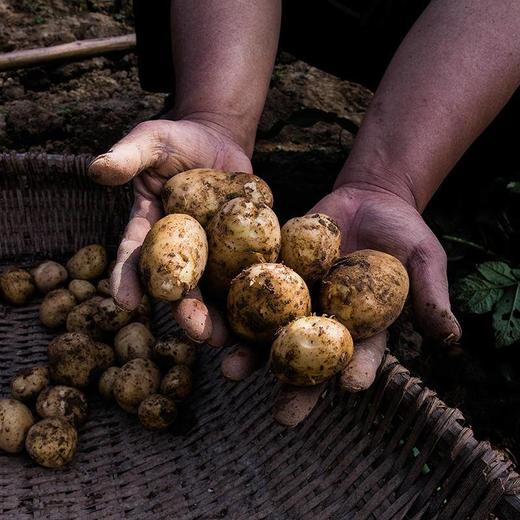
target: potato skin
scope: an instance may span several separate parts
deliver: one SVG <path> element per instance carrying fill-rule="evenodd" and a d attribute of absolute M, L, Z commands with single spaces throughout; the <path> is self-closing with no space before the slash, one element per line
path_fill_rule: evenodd
<path fill-rule="evenodd" d="M 28 433 L 25 443 L 26 449 L 30 457 L 41 466 L 54 469 L 60 469 L 70 462 L 76 453 L 77 443 L 77 433 L 74 427 L 70 423 L 59 417 L 52 417 L 38 422 L 32 426 Z"/>
<path fill-rule="evenodd" d="M 87 300 L 96 295 L 96 289 L 93 284 L 86 280 L 76 280 L 71 280 L 68 286 L 68 290 L 74 295 L 78 302 L 82 302 Z"/>
<path fill-rule="evenodd" d="M 371 250 L 360 250 L 345 256 L 335 262 L 322 282 L 320 297 L 320 303 L 322 311 L 327 314 L 332 315 L 347 327 L 355 341 L 370 337 L 382 331 L 394 322 L 401 312 L 407 297 L 409 286 L 409 279 L 405 268 L 399 260 L 392 256 L 382 252 Z"/>
<path fill-rule="evenodd" d="M 101 376 L 98 382 L 98 390 L 100 394 L 105 400 L 110 401 L 114 400 L 113 390 L 113 386 L 115 381 L 118 376 L 120 369 L 121 368 L 113 366 L 106 369 Z"/>
<path fill-rule="evenodd" d="M 147 397 L 152 394 L 156 393 L 160 385 L 160 372 L 156 365 L 151 361 L 146 359 L 138 358 L 130 361 L 123 366 L 115 378 L 113 386 L 113 394 L 115 399 L 121 408 L 130 413 L 137 413 L 139 404 Z"/>
<path fill-rule="evenodd" d="M 43 325 L 49 328 L 56 328 L 64 326 L 66 322 L 68 314 L 77 304 L 76 300 L 72 293 L 66 289 L 56 289 L 47 293 L 40 306 L 39 311 L 40 320 Z"/>
<path fill-rule="evenodd" d="M 85 280 L 90 280 L 98 278 L 103 274 L 107 267 L 107 254 L 105 248 L 101 245 L 97 244 L 93 244 L 84 247 L 77 251 L 73 257 L 66 264 L 67 270 L 71 278 Z"/>
<path fill-rule="evenodd" d="M 326 381 L 341 371 L 352 357 L 353 353 L 353 340 L 347 328 L 336 320 L 322 316 L 306 316 L 293 321 L 281 329 L 272 345 L 271 354 L 271 367 L 278 380 L 284 383 L 299 386 L 311 386 Z"/>
<path fill-rule="evenodd" d="M 115 360 L 115 356 L 114 349 L 109 345 L 105 343 L 98 341 L 93 341 L 94 354 L 96 365 L 95 370 L 99 373 L 104 371 L 114 364 Z"/>
<path fill-rule="evenodd" d="M 64 266 L 56 262 L 49 260 L 37 266 L 32 272 L 35 284 L 39 291 L 46 293 L 57 288 L 66 282 L 68 277 L 68 273 Z"/>
<path fill-rule="evenodd" d="M 132 313 L 124 310 L 117 306 L 112 297 L 110 297 L 102 300 L 98 303 L 96 311 L 94 314 L 94 320 L 96 324 L 101 330 L 109 332 L 116 332 L 124 326 L 129 323 L 132 317 Z"/>
<path fill-rule="evenodd" d="M 176 401 L 181 401 L 188 397 L 192 390 L 192 372 L 186 365 L 178 365 L 171 368 L 163 378 L 160 385 L 161 393 Z"/>
<path fill-rule="evenodd" d="M 102 336 L 102 332 L 95 320 L 95 314 L 97 313 L 98 305 L 102 299 L 97 297 L 93 297 L 81 303 L 73 308 L 69 313 L 66 320 L 66 328 L 68 332 L 79 332 L 87 334 L 93 338 L 99 338 Z"/>
<path fill-rule="evenodd" d="M 76 427 L 85 423 L 88 415 L 88 405 L 86 397 L 82 392 L 75 388 L 61 385 L 50 387 L 41 392 L 36 401 L 36 411 L 41 418 L 59 417 L 67 421 Z"/>
<path fill-rule="evenodd" d="M 115 351 L 117 358 L 120 363 L 126 363 L 132 359 L 138 358 L 149 359 L 152 357 L 152 350 L 155 343 L 155 338 L 146 326 L 141 323 L 135 322 L 127 325 L 119 330 L 115 337 L 114 344 Z"/>
<path fill-rule="evenodd" d="M 48 367 L 38 366 L 20 370 L 21 371 L 17 372 L 11 381 L 10 386 L 11 393 L 14 398 L 24 402 L 32 402 L 38 395 L 38 394 L 48 386 L 50 381 Z"/>
<path fill-rule="evenodd" d="M 97 292 L 102 295 L 107 296 L 111 296 L 110 287 L 110 280 L 109 278 L 105 278 L 98 281 L 97 286 Z"/>
<path fill-rule="evenodd" d="M 18 268 L 11 268 L 0 275 L 0 286 L 5 299 L 10 303 L 16 305 L 23 305 L 35 294 L 36 289 L 32 275 L 26 270 Z"/>
<path fill-rule="evenodd" d="M 153 349 L 154 356 L 158 363 L 165 366 L 180 365 L 192 366 L 196 360 L 197 347 L 196 343 L 189 339 L 185 334 L 178 332 L 179 333 L 170 334 L 163 336 L 158 340 Z"/>
<path fill-rule="evenodd" d="M 339 227 L 333 219 L 323 214 L 315 213 L 291 219 L 285 223 L 281 230 L 281 245 L 280 260 L 295 271 L 310 285 L 323 278 L 331 266 L 334 260 L 340 256 L 341 234 Z"/>
<path fill-rule="evenodd" d="M 272 263 L 256 264 L 244 270 L 232 281 L 227 300 L 228 319 L 232 328 L 236 334 L 247 340 L 255 342 L 271 342 L 279 328 L 299 317 L 310 315 L 311 309 L 311 301 L 309 291 L 303 279 L 295 272 L 285 265 Z"/>
<path fill-rule="evenodd" d="M 25 439 L 28 431 L 33 424 L 34 420 L 31 412 L 27 406 L 19 401 L 14 399 L 0 399 L 0 450 L 10 453 L 19 453 L 23 448 Z"/>
<path fill-rule="evenodd" d="M 167 214 L 178 213 L 184 213 L 194 217 L 204 228 L 210 220 L 227 201 L 237 197 L 246 197 L 256 202 L 263 203 L 272 208 L 273 203 L 273 197 L 269 186 L 260 178 L 252 174 L 237 172 L 230 172 L 208 169 L 194 169 L 177 174 L 166 182 L 161 193 L 164 209 Z"/>
<path fill-rule="evenodd" d="M 177 413 L 177 408 L 175 402 L 171 399 L 165 396 L 158 394 L 152 394 L 143 400 L 140 404 L 138 410 L 138 417 L 144 428 L 151 430 L 163 430 L 170 426 L 175 420 Z"/>
<path fill-rule="evenodd" d="M 148 293 L 158 299 L 168 301 L 175 301 L 180 299 L 198 284 L 206 265 L 208 254 L 208 246 L 205 232 L 198 222 L 191 216 L 182 214 L 170 214 L 156 222 L 147 235 L 142 247 L 139 262 L 139 269 L 142 282 Z"/>
<path fill-rule="evenodd" d="M 280 251 L 281 239 L 279 222 L 273 210 L 263 203 L 257 203 L 242 197 L 233 199 L 223 205 L 211 220 L 207 227 L 209 252 L 206 275 L 210 288 L 215 292 L 223 292 L 228 289 L 232 279 L 244 269 L 255 263 L 276 262 Z"/>

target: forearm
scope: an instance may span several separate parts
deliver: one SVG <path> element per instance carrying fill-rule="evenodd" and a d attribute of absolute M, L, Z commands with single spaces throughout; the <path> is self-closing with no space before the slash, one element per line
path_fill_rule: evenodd
<path fill-rule="evenodd" d="M 173 117 L 203 120 L 215 125 L 226 132 L 251 155 L 253 148 L 257 125 L 264 105 L 277 48 L 281 11 L 281 0 L 206 0 L 200 3 L 189 0 L 172 0 L 172 34 L 174 63 L 176 78 L 176 100 Z"/>
<path fill-rule="evenodd" d="M 422 211 L 437 188 L 464 152 L 503 107 L 520 83 L 520 3 L 515 0 L 499 0 L 492 2 L 485 0 L 434 0 L 418 20 L 401 45 L 385 74 L 364 120 L 349 158 L 336 182 L 336 187 L 346 183 L 370 184 L 376 189 L 391 191 L 407 199 Z"/>

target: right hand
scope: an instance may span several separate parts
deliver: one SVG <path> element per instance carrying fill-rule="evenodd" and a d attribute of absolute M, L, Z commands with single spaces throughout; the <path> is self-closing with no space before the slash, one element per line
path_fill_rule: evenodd
<path fill-rule="evenodd" d="M 171 177 L 183 171 L 196 168 L 209 168 L 252 173 L 251 163 L 244 149 L 232 139 L 226 129 L 209 121 L 184 119 L 175 121 L 167 120 L 148 121 L 138 125 L 106 153 L 98 156 L 89 166 L 89 176 L 97 183 L 108 186 L 122 185 L 133 179 L 134 201 L 129 222 L 118 250 L 116 263 L 111 276 L 111 292 L 117 304 L 127 310 L 134 310 L 141 301 L 143 293 L 139 280 L 137 265 L 141 246 L 149 230 L 163 215 L 160 193 L 163 185 Z M 226 329 L 218 313 L 203 302 L 200 291 L 196 288 L 182 300 L 173 304 L 173 312 L 176 320 L 189 336 L 198 341 L 205 341 L 216 346 L 222 346 L 227 340 Z"/>

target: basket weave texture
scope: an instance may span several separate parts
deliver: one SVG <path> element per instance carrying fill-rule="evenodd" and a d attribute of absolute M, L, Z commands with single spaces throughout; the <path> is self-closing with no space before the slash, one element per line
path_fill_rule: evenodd
<path fill-rule="evenodd" d="M 0 519 L 218 519 L 271 519 L 412 520 L 485 519 L 493 511 L 503 518 L 520 518 L 520 511 L 515 511 L 520 482 L 509 460 L 490 446 L 476 441 L 470 428 L 464 427 L 462 413 L 445 405 L 388 354 L 372 389 L 357 395 L 345 395 L 331 388 L 303 425 L 289 431 L 272 421 L 271 402 L 277 386 L 269 373 L 259 373 L 236 385 L 221 378 L 219 368 L 222 352 L 202 346 L 196 373 L 195 393 L 171 432 L 147 433 L 134 418 L 92 396 L 91 416 L 80 432 L 79 451 L 73 463 L 64 471 L 51 471 L 36 466 L 27 456 L 0 456 Z M 128 188 L 107 189 L 94 185 L 85 176 L 88 157 L 2 155 L 0 159 L 0 261 L 3 267 L 11 264 L 30 265 L 43 258 L 63 258 L 87 243 L 100 242 L 114 250 L 127 219 L 132 197 Z M 38 300 L 22 308 L 0 306 L 0 393 L 6 395 L 10 378 L 18 369 L 46 362 L 46 347 L 52 336 L 38 321 Z M 155 305 L 154 330 L 158 335 L 176 327 L 167 308 Z"/>

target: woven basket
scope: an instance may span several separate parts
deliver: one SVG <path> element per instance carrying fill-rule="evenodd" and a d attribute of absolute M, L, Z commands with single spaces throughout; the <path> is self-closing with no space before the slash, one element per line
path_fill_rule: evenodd
<path fill-rule="evenodd" d="M 65 471 L 51 471 L 36 466 L 26 455 L 12 456 L 0 455 L 0 519 L 218 519 L 369 519 L 373 520 L 489 518 L 491 512 L 504 519 L 520 519 L 519 480 L 509 461 L 487 444 L 477 442 L 458 410 L 450 409 L 388 354 L 374 386 L 360 395 L 345 395 L 331 388 L 303 425 L 289 431 L 272 420 L 271 403 L 277 385 L 268 373 L 256 375 L 241 383 L 231 383 L 220 377 L 219 364 L 223 353 L 202 347 L 193 398 L 182 411 L 182 418 L 172 432 L 152 433 L 143 430 L 135 418 L 92 397 L 91 417 L 81 430 L 79 451 L 73 463 Z M 14 263 L 28 266 L 43 258 L 64 258 L 86 243 L 101 242 L 114 250 L 127 218 L 131 197 L 128 188 L 108 189 L 94 185 L 85 176 L 87 157 L 0 155 L 0 259 L 3 266 Z M 0 389 L 7 395 L 9 379 L 18 369 L 46 361 L 46 347 L 52 335 L 38 323 L 38 301 L 20 308 L 0 307 Z M 168 309 L 158 305 L 155 310 L 154 329 L 158 335 L 174 327 Z"/>

